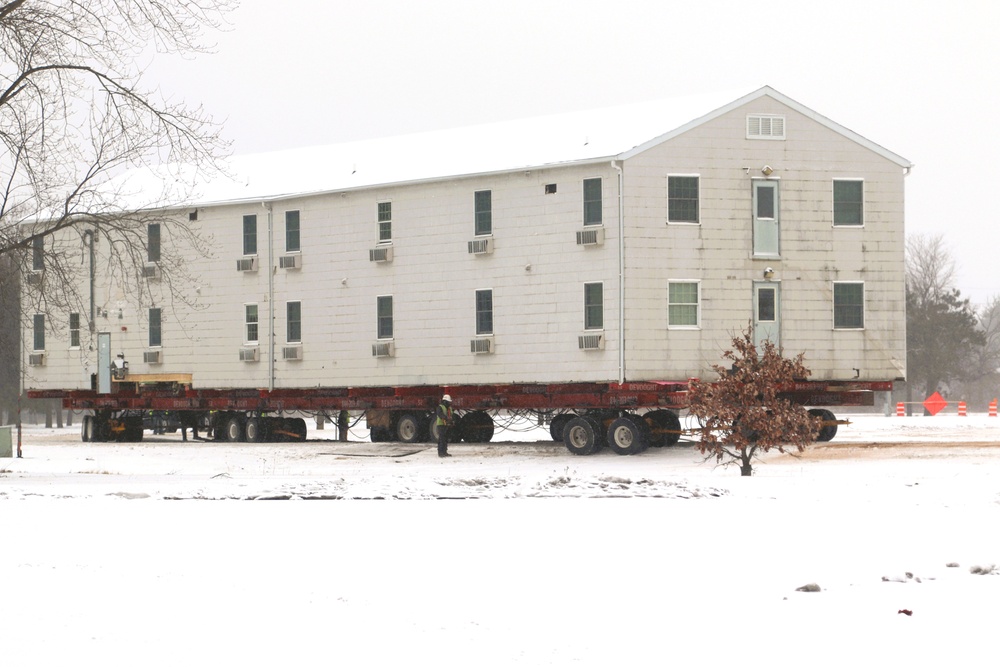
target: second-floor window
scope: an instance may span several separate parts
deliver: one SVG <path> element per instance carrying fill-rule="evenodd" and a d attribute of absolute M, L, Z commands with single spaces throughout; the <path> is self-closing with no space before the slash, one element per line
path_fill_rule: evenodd
<path fill-rule="evenodd" d="M 290 343 L 298 343 L 302 341 L 302 315 L 301 302 L 295 301 L 286 303 L 286 340 Z"/>
<path fill-rule="evenodd" d="M 584 206 L 584 225 L 598 225 L 602 224 L 603 209 L 602 194 L 602 178 L 594 178 L 592 179 L 584 179 L 583 184 Z"/>
<path fill-rule="evenodd" d="M 586 283 L 584 286 L 584 329 L 603 329 L 603 283 Z"/>
<path fill-rule="evenodd" d="M 156 223 L 148 224 L 147 231 L 147 262 L 159 262 L 161 257 L 161 231 L 160 224 Z"/>
<path fill-rule="evenodd" d="M 675 223 L 690 223 L 697 224 L 699 220 L 699 176 L 668 176 L 668 222 Z"/>
<path fill-rule="evenodd" d="M 45 314 L 33 314 L 33 351 L 45 351 Z"/>
<path fill-rule="evenodd" d="M 248 256 L 257 254 L 257 215 L 245 215 L 243 218 L 243 254 Z"/>
<path fill-rule="evenodd" d="M 381 243 L 389 243 L 392 239 L 392 202 L 378 202 L 377 207 L 378 235 L 378 241 Z"/>
<path fill-rule="evenodd" d="M 490 190 L 476 191 L 474 196 L 475 216 L 475 235 L 488 235 L 492 234 L 492 199 Z"/>
<path fill-rule="evenodd" d="M 286 252 L 296 252 L 301 250 L 300 241 L 300 211 L 285 211 L 285 248 Z"/>
<path fill-rule="evenodd" d="M 864 222 L 864 182 L 860 180 L 833 180 L 833 226 L 862 226 Z"/>
<path fill-rule="evenodd" d="M 32 240 L 32 270 L 37 271 L 42 271 L 44 268 L 44 237 L 37 237 Z"/>

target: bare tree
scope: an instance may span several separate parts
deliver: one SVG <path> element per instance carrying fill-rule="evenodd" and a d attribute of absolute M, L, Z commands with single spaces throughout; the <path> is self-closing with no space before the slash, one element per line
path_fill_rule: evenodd
<path fill-rule="evenodd" d="M 975 378 L 979 371 L 976 366 L 985 338 L 978 325 L 975 310 L 954 285 L 954 261 L 940 236 L 930 237 L 915 235 L 907 239 L 906 269 L 907 343 L 907 403 L 913 403 L 912 389 L 919 387 L 924 395 L 937 391 L 946 383 L 967 381 Z"/>
<path fill-rule="evenodd" d="M 36 288 L 23 291 L 22 313 L 47 313 L 47 326 L 60 321 L 69 312 L 86 313 L 92 331 L 94 310 L 85 278 L 99 246 L 103 269 L 131 288 L 128 296 L 141 303 L 148 295 L 138 275 L 154 254 L 164 282 L 170 288 L 187 278 L 177 247 L 206 248 L 185 216 L 167 207 L 180 205 L 191 195 L 196 176 L 219 169 L 228 147 L 204 110 L 169 101 L 143 83 L 143 63 L 156 54 L 190 54 L 208 50 L 201 40 L 206 30 L 222 28 L 235 0 L 0 0 L 0 235 L 0 255 L 12 258 L 22 276 L 31 275 Z M 175 236 L 180 243 L 165 242 Z M 11 341 L 0 341 L 9 350 Z"/>
<path fill-rule="evenodd" d="M 782 452 L 792 449 L 800 451 L 816 440 L 821 424 L 820 419 L 780 396 L 782 387 L 797 380 L 805 379 L 811 372 L 804 366 L 804 354 L 785 359 L 771 341 L 765 341 L 759 347 L 753 342 L 752 327 L 732 339 L 733 348 L 722 355 L 731 362 L 730 368 L 714 364 L 713 369 L 720 377 L 712 383 L 693 381 L 689 395 L 691 412 L 704 425 L 699 447 L 703 454 L 724 464 L 739 463 L 742 476 L 751 476 L 753 462 L 757 455 L 775 449 Z"/>

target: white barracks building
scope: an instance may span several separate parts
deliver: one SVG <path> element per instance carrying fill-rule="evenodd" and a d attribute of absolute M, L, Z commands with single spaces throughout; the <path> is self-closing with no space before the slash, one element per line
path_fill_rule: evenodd
<path fill-rule="evenodd" d="M 190 284 L 168 284 L 156 263 L 163 245 L 179 242 L 166 223 L 150 226 L 151 256 L 140 280 L 148 281 L 151 307 L 139 311 L 96 265 L 94 334 L 87 329 L 86 314 L 70 314 L 66 330 L 28 331 L 28 388 L 90 388 L 97 361 L 96 332 L 110 332 L 112 353 L 124 353 L 132 373 L 187 373 L 194 388 L 293 388 L 710 379 L 732 337 L 750 323 L 791 355 L 803 352 L 815 380 L 893 380 L 905 377 L 904 244 L 904 181 L 910 162 L 767 87 L 733 101 L 677 101 L 238 158 L 233 160 L 236 180 L 206 184 L 198 199 L 177 208 L 177 218 L 209 240 L 208 256 L 189 252 Z"/>

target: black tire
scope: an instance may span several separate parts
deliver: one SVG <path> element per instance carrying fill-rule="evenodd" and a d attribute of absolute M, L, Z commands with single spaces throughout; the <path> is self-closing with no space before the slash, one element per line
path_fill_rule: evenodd
<path fill-rule="evenodd" d="M 473 443 L 487 443 L 491 441 L 495 431 L 495 426 L 492 418 L 486 411 L 473 411 L 464 415 L 460 421 L 459 428 L 466 442 Z"/>
<path fill-rule="evenodd" d="M 417 414 L 411 413 L 404 413 L 399 418 L 396 424 L 396 433 L 398 441 L 408 444 L 420 442 L 423 430 L 421 418 Z"/>
<path fill-rule="evenodd" d="M 252 417 L 246 420 L 245 429 L 245 434 L 246 442 L 251 443 L 258 443 L 267 441 L 267 430 L 266 425 L 268 420 L 265 418 Z"/>
<path fill-rule="evenodd" d="M 592 418 L 583 416 L 576 416 L 569 421 L 563 430 L 563 441 L 567 449 L 572 453 L 578 455 L 589 455 L 601 449 L 601 437 L 599 423 Z"/>
<path fill-rule="evenodd" d="M 807 412 L 812 416 L 825 422 L 820 428 L 816 438 L 817 442 L 829 442 L 835 437 L 838 430 L 838 424 L 834 423 L 837 417 L 831 411 L 824 409 L 811 409 Z"/>
<path fill-rule="evenodd" d="M 304 418 L 294 418 L 290 420 L 290 429 L 293 435 L 293 440 L 300 442 L 304 442 L 307 440 L 308 432 L 308 428 Z"/>
<path fill-rule="evenodd" d="M 563 433 L 566 426 L 576 415 L 568 413 L 562 413 L 553 417 L 550 424 L 550 434 L 554 442 L 563 442 Z"/>
<path fill-rule="evenodd" d="M 245 437 L 245 421 L 242 415 L 234 414 L 225 422 L 225 440 L 229 442 L 243 442 Z"/>
<path fill-rule="evenodd" d="M 94 431 L 94 422 L 93 417 L 89 415 L 85 415 L 82 420 L 81 427 L 81 438 L 82 442 L 89 442 L 93 441 Z"/>
<path fill-rule="evenodd" d="M 678 415 L 670 410 L 655 410 L 647 413 L 644 417 L 650 429 L 651 433 L 649 442 L 650 446 L 657 447 L 671 446 L 678 443 L 681 433 L 681 424 Z"/>
<path fill-rule="evenodd" d="M 143 437 L 143 425 L 141 416 L 130 416 L 125 418 L 125 430 L 124 434 L 126 442 L 141 442 Z"/>
<path fill-rule="evenodd" d="M 626 415 L 613 420 L 607 430 L 607 445 L 618 455 L 631 455 L 641 453 L 649 447 L 649 428 L 643 419 L 634 415 Z"/>
<path fill-rule="evenodd" d="M 454 444 L 459 442 L 463 439 L 462 424 L 462 418 L 456 420 L 449 431 L 448 444 Z M 438 442 L 438 430 L 436 417 L 431 419 L 428 430 L 431 442 L 436 443 Z"/>

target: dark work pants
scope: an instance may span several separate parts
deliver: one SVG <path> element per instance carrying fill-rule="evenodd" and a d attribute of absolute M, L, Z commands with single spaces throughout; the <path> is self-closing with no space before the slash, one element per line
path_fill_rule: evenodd
<path fill-rule="evenodd" d="M 437 426 L 438 434 L 438 455 L 446 454 L 447 452 L 449 429 L 450 427 L 446 425 Z"/>

